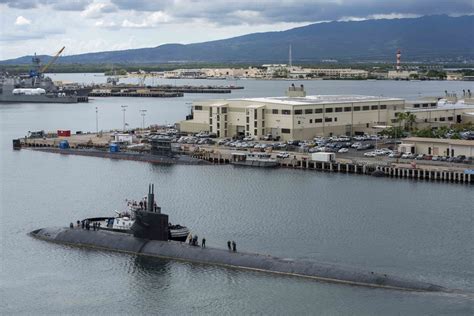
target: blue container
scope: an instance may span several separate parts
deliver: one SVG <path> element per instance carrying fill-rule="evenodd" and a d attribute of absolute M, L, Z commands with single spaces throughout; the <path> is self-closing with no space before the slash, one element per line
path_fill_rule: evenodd
<path fill-rule="evenodd" d="M 69 144 L 67 140 L 62 140 L 61 142 L 60 140 L 59 147 L 61 149 L 67 149 L 69 148 Z"/>
<path fill-rule="evenodd" d="M 120 148 L 118 144 L 110 144 L 109 149 L 109 151 L 113 153 L 114 152 L 119 152 L 120 150 Z"/>

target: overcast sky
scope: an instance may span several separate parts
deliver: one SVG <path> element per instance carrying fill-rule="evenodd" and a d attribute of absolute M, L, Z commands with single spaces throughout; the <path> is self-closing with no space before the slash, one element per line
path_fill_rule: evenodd
<path fill-rule="evenodd" d="M 1 27 L 0 32 L 0 60 L 36 53 L 52 55 L 62 47 L 66 45 L 65 56 L 79 53 L 156 46 L 167 43 L 191 43 L 231 37 L 255 32 L 283 30 L 322 21 L 375 19 L 382 18 L 416 17 L 421 15 L 440 14 L 459 15 L 474 14 L 474 0 L 227 0 L 41 0 L 0 0 Z"/>

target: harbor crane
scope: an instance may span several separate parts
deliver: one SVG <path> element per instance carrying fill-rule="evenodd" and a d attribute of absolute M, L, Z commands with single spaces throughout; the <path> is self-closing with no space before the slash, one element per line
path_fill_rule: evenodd
<path fill-rule="evenodd" d="M 60 54 L 64 51 L 65 47 L 64 45 L 55 55 L 46 65 L 41 68 L 40 73 L 42 73 L 46 72 L 47 69 L 59 58 Z"/>

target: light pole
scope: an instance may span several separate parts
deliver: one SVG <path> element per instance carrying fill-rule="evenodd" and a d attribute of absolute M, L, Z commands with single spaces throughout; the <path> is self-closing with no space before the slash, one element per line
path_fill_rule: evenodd
<path fill-rule="evenodd" d="M 97 137 L 99 132 L 98 121 L 98 107 L 95 107 L 96 117 L 96 135 Z"/>
<path fill-rule="evenodd" d="M 142 118 L 142 129 L 145 129 L 145 118 L 147 110 L 141 109 L 143 110 L 139 110 L 141 114 Z"/>
<path fill-rule="evenodd" d="M 126 125 L 125 116 L 126 108 L 129 106 L 125 105 L 122 105 L 121 108 L 122 108 L 123 116 L 123 129 L 124 133 L 126 129 Z"/>

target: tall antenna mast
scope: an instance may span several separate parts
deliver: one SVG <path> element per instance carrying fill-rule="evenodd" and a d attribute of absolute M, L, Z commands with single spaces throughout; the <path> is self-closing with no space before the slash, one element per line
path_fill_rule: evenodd
<path fill-rule="evenodd" d="M 290 43 L 289 48 L 289 67 L 292 67 L 292 46 Z"/>

